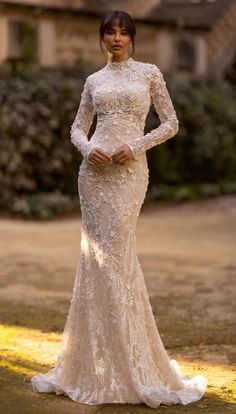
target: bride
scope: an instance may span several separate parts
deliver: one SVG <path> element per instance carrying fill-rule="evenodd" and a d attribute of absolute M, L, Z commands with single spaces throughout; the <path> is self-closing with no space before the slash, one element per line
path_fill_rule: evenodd
<path fill-rule="evenodd" d="M 130 51 L 134 51 L 135 25 L 129 14 L 117 10 L 104 15 L 100 25 L 101 50 L 106 49 L 107 57 L 106 65 L 86 78 L 79 108 L 71 128 L 71 141 L 84 156 L 77 176 L 82 217 L 81 234 L 81 249 L 75 277 L 73 292 L 56 366 L 45 373 L 39 373 L 31 378 L 33 391 L 68 395 L 74 401 L 85 404 L 120 403 L 144 403 L 154 408 L 160 405 L 187 404 L 201 399 L 207 387 L 207 378 L 199 374 L 192 378 L 183 373 L 175 359 L 170 360 L 158 331 L 152 311 L 144 278 L 137 256 L 135 231 L 140 210 L 145 198 L 148 184 L 148 169 L 146 151 L 174 136 L 178 130 L 178 121 L 162 74 L 157 65 L 134 60 Z M 161 125 L 144 135 L 145 121 L 152 102 L 161 120 Z M 96 130 L 89 141 L 87 137 L 95 112 L 97 116 Z"/>

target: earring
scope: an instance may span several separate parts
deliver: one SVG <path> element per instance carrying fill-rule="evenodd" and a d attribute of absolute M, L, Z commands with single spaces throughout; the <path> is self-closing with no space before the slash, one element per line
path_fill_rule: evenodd
<path fill-rule="evenodd" d="M 129 45 L 129 49 L 131 50 L 132 45 L 132 41 Z M 130 53 L 129 56 L 131 56 Z"/>

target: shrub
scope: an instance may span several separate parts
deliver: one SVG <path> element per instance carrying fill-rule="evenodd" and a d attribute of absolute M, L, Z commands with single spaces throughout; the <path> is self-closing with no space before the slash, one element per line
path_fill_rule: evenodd
<path fill-rule="evenodd" d="M 0 206 L 1 210 L 28 217 L 48 218 L 65 211 L 75 211 L 78 198 L 77 174 L 82 157 L 70 140 L 69 131 L 78 107 L 86 73 L 82 72 L 80 78 L 76 75 L 58 71 L 48 72 L 39 70 L 16 75 L 6 79 L 0 79 L 0 177 L 1 195 Z M 212 195 L 234 193 L 236 178 L 236 146 L 235 83 L 224 81 L 218 83 L 213 81 L 186 83 L 169 78 L 167 84 L 179 119 L 180 127 L 178 134 L 163 145 L 158 145 L 147 153 L 150 172 L 150 182 L 147 200 L 151 198 L 168 199 L 190 199 Z M 145 128 L 145 133 L 158 125 L 158 118 L 153 108 L 151 108 Z M 95 121 L 89 134 L 94 133 Z"/>

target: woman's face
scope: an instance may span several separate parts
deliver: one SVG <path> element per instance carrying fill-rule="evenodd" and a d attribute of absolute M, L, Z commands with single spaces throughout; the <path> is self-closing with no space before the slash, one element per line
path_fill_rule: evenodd
<path fill-rule="evenodd" d="M 105 33 L 104 32 L 103 40 L 105 45 L 107 49 L 108 55 L 110 54 L 113 57 L 121 58 L 126 59 L 129 55 L 128 51 L 131 41 L 130 36 L 126 28 L 124 27 L 119 27 L 118 22 L 115 22 L 114 26 L 111 28 L 107 29 Z"/>

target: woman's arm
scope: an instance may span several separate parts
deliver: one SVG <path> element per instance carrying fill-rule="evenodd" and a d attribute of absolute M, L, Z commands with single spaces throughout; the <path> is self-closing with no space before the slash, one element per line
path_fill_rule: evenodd
<path fill-rule="evenodd" d="M 170 138 L 174 136 L 178 132 L 179 126 L 177 116 L 167 89 L 165 81 L 162 74 L 160 70 L 156 65 L 152 65 L 151 72 L 146 76 L 150 76 L 150 91 L 152 102 L 154 105 L 155 109 L 159 116 L 161 123 L 158 127 L 145 135 L 132 140 L 127 143 L 133 153 L 134 157 L 156 145 L 160 144 Z"/>
<path fill-rule="evenodd" d="M 95 112 L 90 91 L 89 82 L 88 77 L 85 82 L 81 96 L 80 105 L 73 123 L 71 126 L 70 133 L 71 141 L 83 155 L 83 157 L 87 158 L 93 146 L 88 139 L 87 135 L 89 131 L 91 125 L 95 114 Z"/>

